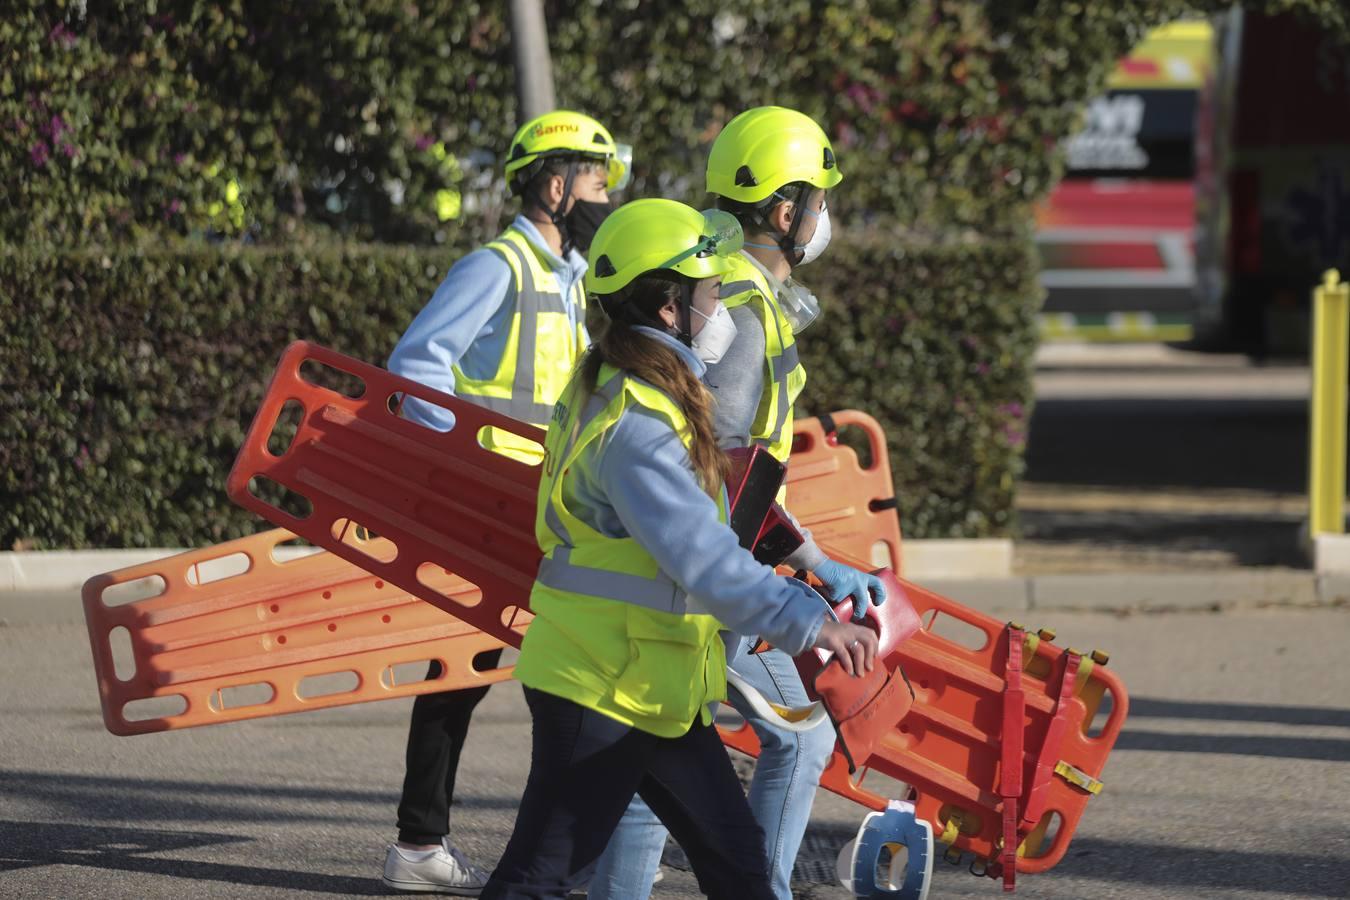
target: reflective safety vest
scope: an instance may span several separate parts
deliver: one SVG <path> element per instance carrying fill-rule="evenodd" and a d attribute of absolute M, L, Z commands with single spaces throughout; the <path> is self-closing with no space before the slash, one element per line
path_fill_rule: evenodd
<path fill-rule="evenodd" d="M 753 309 L 763 327 L 765 338 L 765 361 L 763 393 L 751 427 L 750 440 L 767 448 L 778 461 L 786 462 L 790 454 L 793 437 L 793 407 L 806 382 L 806 371 L 800 363 L 792 327 L 782 310 L 768 279 L 750 259 L 742 254 L 732 258 L 733 268 L 724 276 L 720 292 L 721 300 L 729 309 L 745 305 Z"/>
<path fill-rule="evenodd" d="M 677 404 L 659 389 L 606 365 L 601 368 L 596 393 L 582 398 L 579 378 L 558 403 L 547 435 L 535 532 L 544 555 L 529 601 L 535 615 L 523 643 L 515 675 L 524 685 L 565 698 L 662 738 L 684 735 L 698 716 L 705 725 L 712 721 L 707 704 L 726 698 L 725 648 L 718 633 L 725 627 L 712 615 L 688 612 L 688 595 L 661 570 L 653 556 L 633 538 L 612 538 L 597 532 L 567 508 L 563 482 L 586 448 L 605 437 L 631 407 L 642 407 L 666 421 L 688 448 L 693 434 Z M 727 521 L 724 490 L 718 500 L 720 519 Z"/>
<path fill-rule="evenodd" d="M 550 414 L 587 342 L 584 326 L 585 292 L 580 278 L 572 287 L 575 321 L 570 316 L 556 276 L 542 250 L 538 250 L 521 231 L 513 226 L 485 246 L 500 255 L 512 270 L 516 304 L 498 369 L 491 378 L 479 380 L 466 375 L 457 363 L 453 368 L 456 394 L 477 404 L 528 423 L 543 426 L 549 421 Z M 539 463 L 543 453 L 536 444 L 500 429 L 487 428 L 480 437 L 481 445 L 525 462 Z"/>

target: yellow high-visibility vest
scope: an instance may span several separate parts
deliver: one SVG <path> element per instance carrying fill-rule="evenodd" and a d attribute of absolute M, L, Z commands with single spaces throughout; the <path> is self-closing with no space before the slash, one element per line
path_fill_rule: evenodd
<path fill-rule="evenodd" d="M 570 318 L 558 280 L 546 257 L 513 225 L 486 246 L 500 255 L 512 270 L 516 305 L 496 374 L 486 379 L 469 378 L 456 363 L 454 369 L 456 394 L 475 403 L 527 423 L 546 426 L 554 405 L 569 379 L 578 358 L 586 348 L 584 287 L 580 278 L 572 287 L 575 316 Z M 525 462 L 538 463 L 543 453 L 536 444 L 500 429 L 487 428 L 479 439 L 484 447 Z"/>
<path fill-rule="evenodd" d="M 710 724 L 709 703 L 726 699 L 725 649 L 719 633 L 725 627 L 712 615 L 688 612 L 686 594 L 659 566 L 653 556 L 633 538 L 610 538 L 593 529 L 569 510 L 564 498 L 563 482 L 585 448 L 602 439 L 632 407 L 641 407 L 666 421 L 688 448 L 693 434 L 677 404 L 660 390 L 608 366 L 602 366 L 595 394 L 582 398 L 578 383 L 567 389 L 548 428 L 535 531 L 544 556 L 529 602 L 536 617 L 525 636 L 515 675 L 525 685 L 567 699 L 659 737 L 677 737 L 687 732 L 697 718 Z M 724 490 L 717 501 L 722 522 L 727 520 Z"/>
<path fill-rule="evenodd" d="M 749 437 L 752 442 L 762 445 L 779 461 L 786 462 L 790 454 L 793 437 L 794 405 L 807 380 L 806 371 L 800 362 L 793 329 L 782 309 L 768 280 L 755 264 L 742 254 L 733 258 L 733 268 L 724 276 L 720 292 L 722 302 L 730 309 L 745 305 L 754 310 L 763 327 L 765 336 L 764 386 Z"/>

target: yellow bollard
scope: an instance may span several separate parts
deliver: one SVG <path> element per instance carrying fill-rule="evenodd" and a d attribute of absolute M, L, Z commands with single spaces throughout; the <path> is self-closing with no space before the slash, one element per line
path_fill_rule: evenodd
<path fill-rule="evenodd" d="M 1347 436 L 1347 380 L 1350 376 L 1350 283 L 1341 282 L 1338 270 L 1331 269 L 1325 273 L 1322 284 L 1313 290 L 1312 393 L 1310 408 L 1309 533 L 1312 538 L 1320 534 L 1340 534 L 1344 532 L 1344 508 L 1346 492 Z"/>

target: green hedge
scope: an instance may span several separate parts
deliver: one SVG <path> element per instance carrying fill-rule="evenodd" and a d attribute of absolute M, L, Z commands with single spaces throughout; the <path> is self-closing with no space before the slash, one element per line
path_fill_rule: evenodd
<path fill-rule="evenodd" d="M 307 227 L 334 229 L 354 239 L 425 242 L 481 239 L 496 230 L 501 209 L 500 159 L 517 122 L 506 3 L 475 0 L 209 2 L 205 0 L 17 0 L 0 20 L 0 190 L 0 243 L 78 244 L 162 233 L 243 235 L 276 243 Z M 1113 3 L 1036 0 L 770 0 L 729 5 L 721 0 L 656 3 L 546 0 L 559 102 L 600 115 L 638 151 L 633 196 L 668 195 L 702 204 L 702 164 L 718 128 L 740 109 L 765 102 L 797 106 L 826 123 L 848 177 L 833 199 L 842 214 L 880 213 L 928 230 L 1018 228 L 1060 172 L 1057 143 L 1067 136 L 1119 57 L 1150 27 L 1185 13 L 1222 11 L 1230 0 L 1123 0 Z M 1350 17 L 1343 0 L 1247 0 L 1249 9 L 1300 11 L 1345 34 Z"/>
<path fill-rule="evenodd" d="M 405 326 L 430 295 L 454 255 L 463 249 L 342 246 L 308 249 L 210 248 L 0 253 L 0 547 L 169 546 L 202 544 L 254 532 L 260 522 L 225 498 L 223 482 L 279 353 L 289 341 L 303 337 L 382 364 Z M 856 405 L 888 424 L 905 529 L 910 536 L 980 535 L 1007 531 L 1031 391 L 1027 364 L 1033 343 L 1034 271 L 1021 243 L 915 244 L 842 234 L 809 273 L 826 306 L 822 320 L 802 339 L 811 378 L 800 408 L 815 413 Z"/>

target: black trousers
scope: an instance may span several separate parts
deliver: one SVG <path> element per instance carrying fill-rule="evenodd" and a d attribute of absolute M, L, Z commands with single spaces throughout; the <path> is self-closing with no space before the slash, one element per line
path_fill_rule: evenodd
<path fill-rule="evenodd" d="M 406 751 L 406 772 L 398 813 L 399 841 L 417 844 L 436 844 L 449 832 L 449 810 L 453 797 L 457 769 L 473 710 L 486 695 L 487 686 L 440 693 L 419 695 L 414 702 Z M 502 652 L 498 650 L 483 655 L 480 667 L 495 668 Z M 428 673 L 428 679 L 440 677 L 442 669 L 438 661 L 432 661 Z"/>
<path fill-rule="evenodd" d="M 633 728 L 567 700 L 526 687 L 524 692 L 534 720 L 531 769 L 510 841 L 482 896 L 483 900 L 499 898 L 565 898 L 569 891 L 588 882 L 599 858 L 635 792 L 640 795 L 663 822 L 688 856 L 703 893 L 710 898 L 772 899 L 762 830 L 755 820 L 715 728 L 697 723 L 681 738 L 661 738 Z"/>

